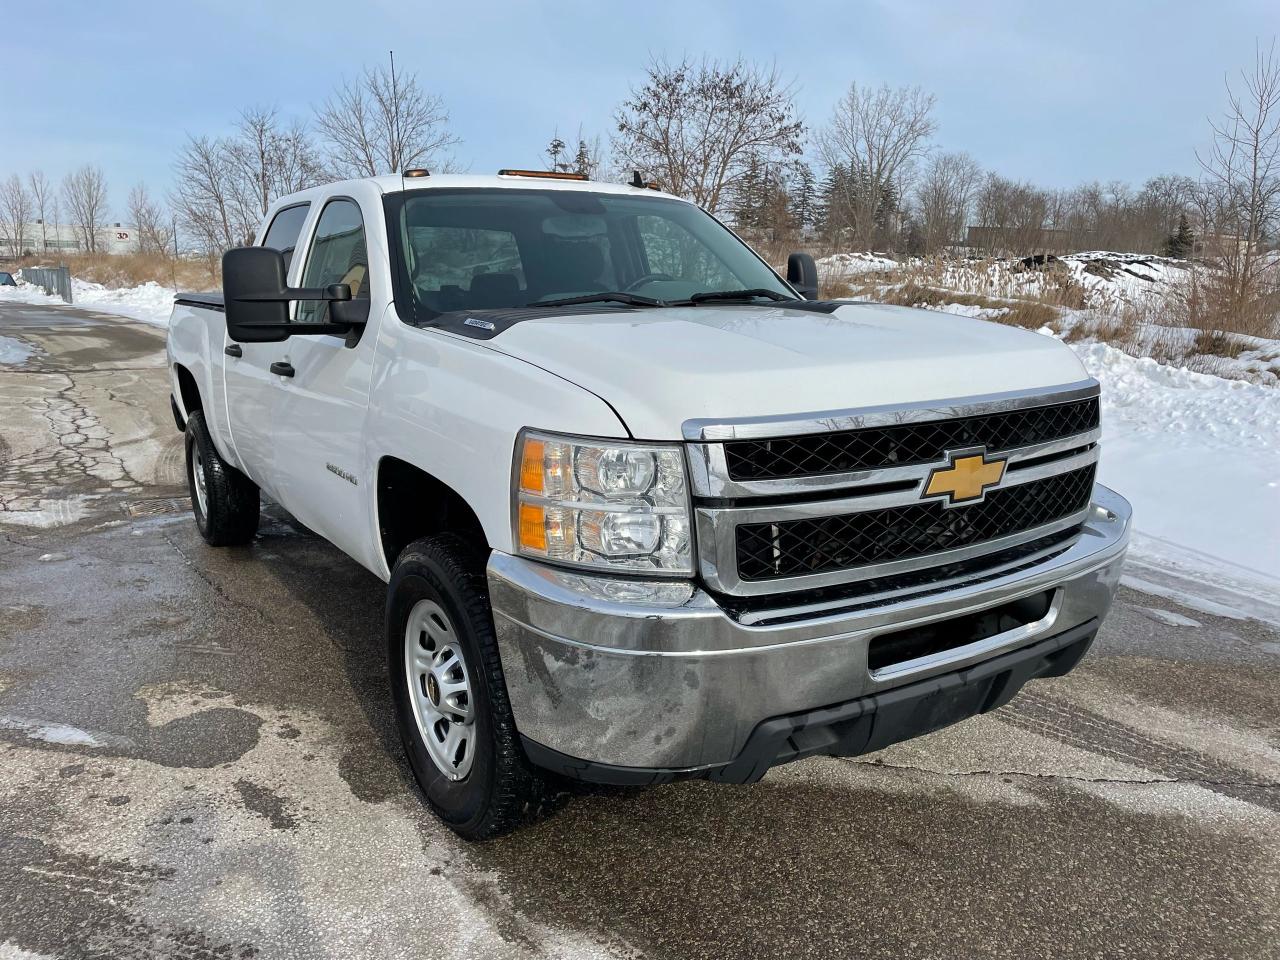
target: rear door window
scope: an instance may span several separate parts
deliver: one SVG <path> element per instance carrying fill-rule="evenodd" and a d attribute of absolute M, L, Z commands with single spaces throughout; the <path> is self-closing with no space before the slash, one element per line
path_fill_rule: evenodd
<path fill-rule="evenodd" d="M 282 252 L 287 273 L 305 220 L 309 210 L 310 203 L 304 203 L 280 210 L 272 219 L 261 245 Z"/>

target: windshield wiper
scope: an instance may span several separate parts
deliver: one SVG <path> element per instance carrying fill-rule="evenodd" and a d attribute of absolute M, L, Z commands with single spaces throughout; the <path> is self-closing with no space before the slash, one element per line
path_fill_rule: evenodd
<path fill-rule="evenodd" d="M 762 298 L 777 302 L 793 300 L 793 298 L 765 288 L 751 288 L 753 289 L 708 291 L 691 294 L 687 301 L 693 304 L 716 301 L 746 301 Z"/>
<path fill-rule="evenodd" d="M 613 292 L 604 292 L 550 300 L 539 300 L 526 305 L 530 307 L 553 307 L 602 302 L 617 302 L 633 306 L 660 307 L 668 306 L 667 302 L 657 299 L 619 291 Z"/>

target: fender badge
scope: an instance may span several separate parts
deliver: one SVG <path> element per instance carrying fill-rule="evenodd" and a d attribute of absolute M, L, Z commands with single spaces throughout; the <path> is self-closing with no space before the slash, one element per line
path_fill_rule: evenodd
<path fill-rule="evenodd" d="M 345 480 L 353 485 L 358 485 L 358 479 L 352 474 L 342 469 L 331 463 L 326 463 L 326 469 L 337 476 Z"/>

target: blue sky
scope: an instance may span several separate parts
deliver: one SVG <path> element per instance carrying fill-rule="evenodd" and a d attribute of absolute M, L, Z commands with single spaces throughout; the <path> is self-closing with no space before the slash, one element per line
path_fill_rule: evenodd
<path fill-rule="evenodd" d="M 810 125 L 820 125 L 849 82 L 920 85 L 938 96 L 939 146 L 967 150 L 991 170 L 1051 186 L 1120 179 L 1136 183 L 1161 172 L 1195 173 L 1194 149 L 1205 140 L 1205 117 L 1222 109 L 1222 76 L 1251 60 L 1255 38 L 1280 34 L 1280 3 L 1249 0 L 1204 2 L 928 3 L 905 0 L 833 3 L 687 2 L 425 3 L 412 0 L 208 2 L 204 0 L 51 0 L 33 14 L 7 18 L 0 39 L 0 69 L 6 91 L 0 121 L 0 176 L 42 168 L 55 178 L 87 160 L 105 169 L 118 216 L 130 184 L 143 180 L 157 193 L 169 187 L 173 158 L 187 133 L 224 133 L 244 105 L 271 104 L 287 115 L 307 116 L 341 78 L 396 51 L 397 62 L 444 99 L 462 142 L 456 157 L 474 173 L 537 163 L 552 131 L 608 134 L 611 114 L 653 54 L 735 57 L 774 63 L 796 82 L 800 109 Z"/>

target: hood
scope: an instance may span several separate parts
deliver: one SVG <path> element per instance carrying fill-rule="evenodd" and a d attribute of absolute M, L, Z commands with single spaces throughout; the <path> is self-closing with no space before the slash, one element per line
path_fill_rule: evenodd
<path fill-rule="evenodd" d="M 1073 351 L 1052 338 L 1026 330 L 936 311 L 854 302 L 827 314 L 778 306 L 710 305 L 531 319 L 515 324 L 486 345 L 540 366 L 597 394 L 614 407 L 636 439 L 679 440 L 683 422 L 692 419 L 731 419 L 798 414 L 956 398 L 1069 384 L 1088 377 Z"/>

